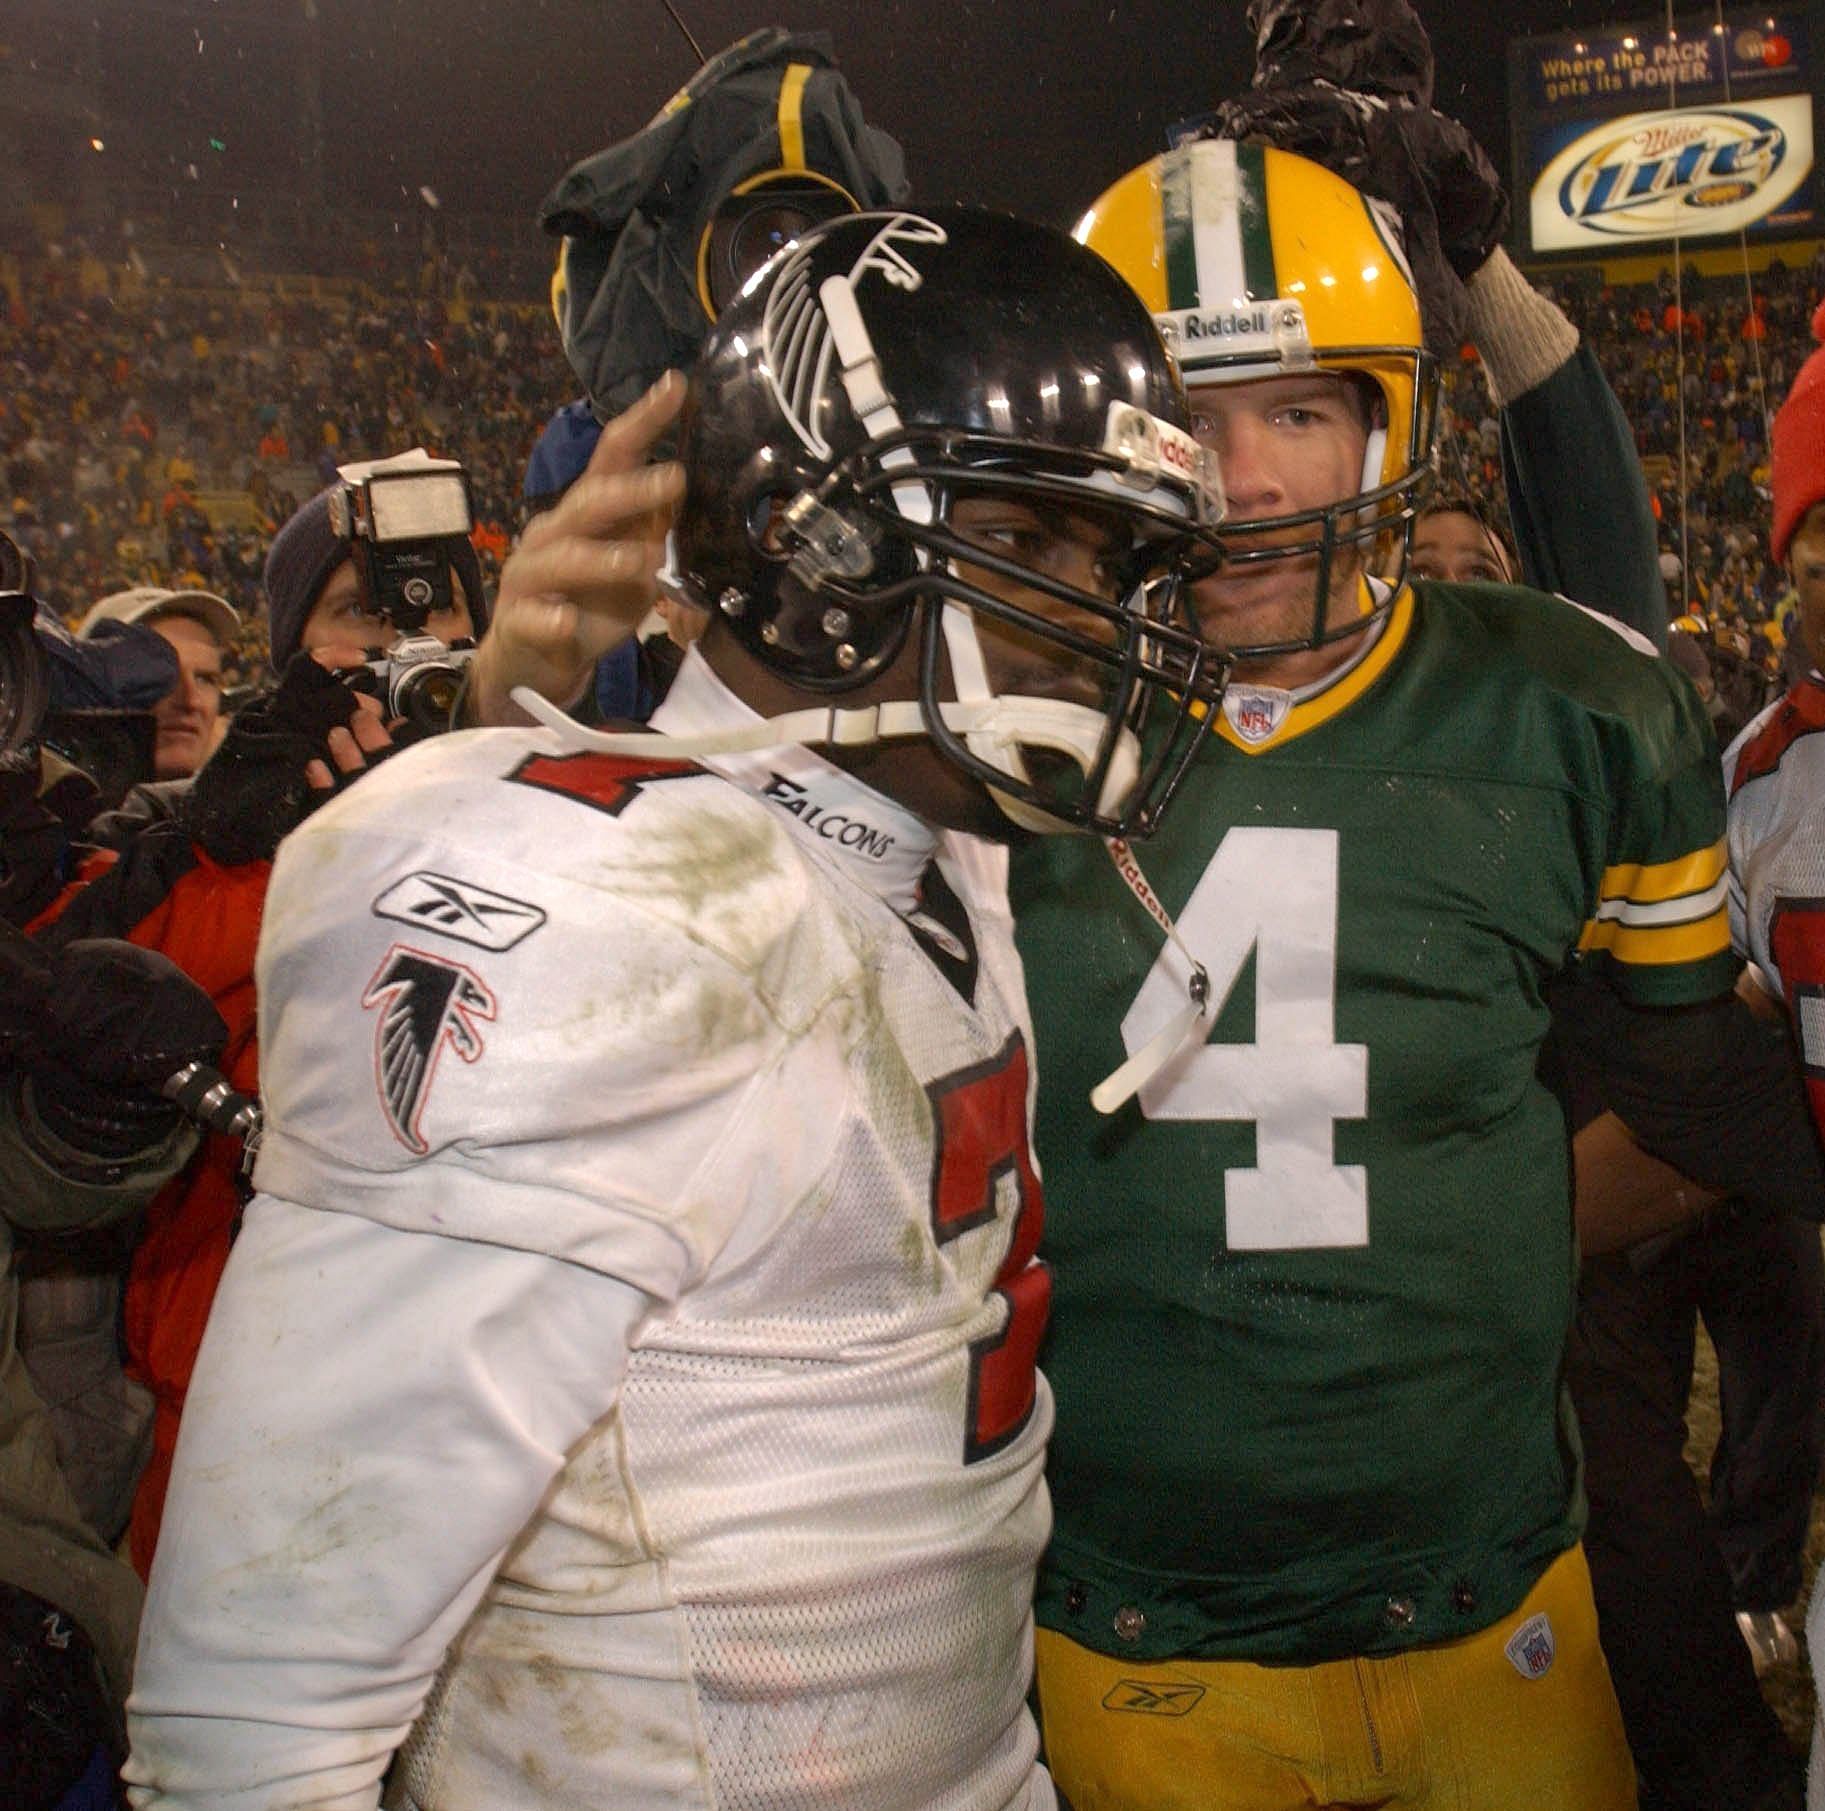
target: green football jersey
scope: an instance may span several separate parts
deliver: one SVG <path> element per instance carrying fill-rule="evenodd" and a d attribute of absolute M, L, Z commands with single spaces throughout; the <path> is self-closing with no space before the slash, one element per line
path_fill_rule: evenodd
<path fill-rule="evenodd" d="M 1051 1474 L 1057 1529 L 1038 1599 L 1040 1622 L 1102 1652 L 1307 1662 L 1462 1637 L 1509 1612 L 1581 1528 L 1578 1459 L 1559 1369 L 1575 1291 L 1568 1146 L 1561 1109 L 1535 1076 L 1549 979 L 1580 952 L 1640 1004 L 1687 1004 L 1727 992 L 1735 976 L 1724 915 L 1721 784 L 1710 732 L 1690 688 L 1640 644 L 1565 602 L 1521 589 L 1422 585 L 1402 597 L 1370 652 L 1314 698 L 1253 696 L 1225 720 L 1140 865 L 1210 978 L 1210 1022 L 1131 1103 L 1106 1119 L 1089 1106 L 1091 1088 L 1187 1008 L 1189 972 L 1094 839 L 1043 838 L 1015 854 L 1012 890 L 1037 1035 L 1039 1145 L 1057 1297 L 1044 1363 L 1058 1402 Z"/>

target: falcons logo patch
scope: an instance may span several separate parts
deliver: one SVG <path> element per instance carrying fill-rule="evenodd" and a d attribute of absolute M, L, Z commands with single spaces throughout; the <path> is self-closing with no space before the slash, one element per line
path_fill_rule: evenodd
<path fill-rule="evenodd" d="M 401 945 L 393 945 L 368 985 L 362 1000 L 363 1009 L 380 1009 L 375 1046 L 376 1077 L 383 1112 L 394 1135 L 413 1153 L 424 1156 L 430 1150 L 420 1128 L 435 1069 L 447 1045 L 466 1063 L 475 1063 L 484 1052 L 483 1038 L 476 1021 L 494 1021 L 498 1005 L 489 987 L 467 966 Z"/>

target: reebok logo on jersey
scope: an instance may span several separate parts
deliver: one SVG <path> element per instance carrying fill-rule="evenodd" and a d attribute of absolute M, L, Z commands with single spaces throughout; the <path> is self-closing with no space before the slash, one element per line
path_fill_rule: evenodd
<path fill-rule="evenodd" d="M 374 915 L 434 931 L 450 938 L 496 952 L 509 950 L 542 926 L 548 917 L 541 908 L 458 879 L 427 871 L 417 871 L 390 887 L 372 903 Z"/>
<path fill-rule="evenodd" d="M 381 1009 L 375 1044 L 375 1072 L 383 1113 L 395 1137 L 417 1156 L 427 1154 L 430 1147 L 422 1132 L 422 1118 L 439 1060 L 446 1047 L 453 1048 L 464 1063 L 474 1064 L 485 1050 L 477 1020 L 494 1021 L 498 1005 L 489 987 L 465 965 L 401 945 L 392 946 L 362 996 L 363 1009 Z"/>
<path fill-rule="evenodd" d="M 1286 690 L 1232 683 L 1225 691 L 1222 703 L 1223 713 L 1238 737 L 1246 743 L 1257 744 L 1268 740 L 1286 719 L 1293 702 L 1292 694 Z"/>
<path fill-rule="evenodd" d="M 1549 1619 L 1544 1612 L 1529 1618 L 1514 1632 L 1505 1645 L 1505 1653 L 1518 1672 L 1526 1679 L 1538 1679 L 1548 1671 L 1553 1663 L 1556 1651 Z"/>
<path fill-rule="evenodd" d="M 825 810 L 811 800 L 804 786 L 774 771 L 763 791 L 763 796 L 775 802 L 819 837 L 860 853 L 873 861 L 885 860 L 893 851 L 896 840 L 891 834 L 860 819 Z"/>
<path fill-rule="evenodd" d="M 1200 1685 L 1176 1682 L 1145 1683 L 1140 1681 L 1124 1680 L 1118 1683 L 1102 1701 L 1103 1708 L 1113 1711 L 1144 1715 L 1177 1717 L 1187 1715 L 1205 1695 L 1206 1688 Z"/>

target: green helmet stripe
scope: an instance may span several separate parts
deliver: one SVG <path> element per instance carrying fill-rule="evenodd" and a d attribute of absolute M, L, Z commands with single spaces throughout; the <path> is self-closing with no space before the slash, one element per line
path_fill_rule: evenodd
<path fill-rule="evenodd" d="M 1267 202 L 1266 150 L 1259 144 L 1239 144 L 1236 149 L 1237 179 L 1237 218 L 1240 234 L 1247 295 L 1253 299 L 1266 299 L 1279 295 Z"/>
<path fill-rule="evenodd" d="M 1167 286 L 1167 308 L 1175 311 L 1199 306 L 1198 266 L 1192 190 L 1193 159 L 1187 150 L 1170 153 L 1164 160 L 1160 183 L 1163 237 Z"/>

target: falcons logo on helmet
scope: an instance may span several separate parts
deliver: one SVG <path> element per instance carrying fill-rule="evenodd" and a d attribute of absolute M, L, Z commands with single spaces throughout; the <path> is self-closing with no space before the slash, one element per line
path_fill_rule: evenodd
<path fill-rule="evenodd" d="M 498 1005 L 489 987 L 467 966 L 402 945 L 393 945 L 369 984 L 362 1000 L 363 1009 L 380 1008 L 375 1047 L 376 1076 L 383 1112 L 395 1136 L 414 1154 L 426 1155 L 430 1148 L 421 1131 L 422 1116 L 439 1059 L 446 1046 L 471 1065 L 483 1054 L 484 1042 L 476 1020 L 494 1021 Z"/>
<path fill-rule="evenodd" d="M 820 401 L 833 385 L 833 365 L 840 372 L 841 360 L 822 294 L 811 289 L 812 257 L 803 250 L 787 254 L 763 311 L 763 331 L 768 358 L 760 368 L 788 424 L 817 459 L 829 459 L 832 449 L 818 426 Z M 924 278 L 906 247 L 947 243 L 948 233 L 936 223 L 912 213 L 898 212 L 886 217 L 848 273 L 847 284 L 852 289 L 871 271 L 896 288 L 911 291 L 919 289 Z"/>

